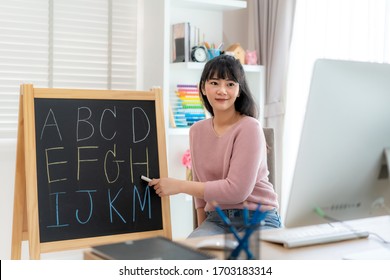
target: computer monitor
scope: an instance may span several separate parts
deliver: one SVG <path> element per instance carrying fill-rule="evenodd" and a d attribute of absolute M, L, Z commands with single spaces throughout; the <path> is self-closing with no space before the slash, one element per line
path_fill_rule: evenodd
<path fill-rule="evenodd" d="M 336 221 L 343 221 L 389 214 L 390 202 L 390 186 L 389 171 L 390 149 L 390 64 L 319 59 L 315 63 L 300 142 L 284 224 L 288 227 L 293 227 L 328 223 L 330 218 Z M 386 158 L 386 148 L 388 152 Z"/>

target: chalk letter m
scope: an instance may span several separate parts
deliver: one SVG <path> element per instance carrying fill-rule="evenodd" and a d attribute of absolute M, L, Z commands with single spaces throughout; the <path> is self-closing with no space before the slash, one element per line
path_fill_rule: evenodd
<path fill-rule="evenodd" d="M 150 192 L 150 188 L 148 185 L 146 188 L 145 195 L 142 203 L 141 198 L 141 197 L 139 192 L 136 186 L 134 186 L 133 195 L 133 222 L 135 221 L 136 217 L 136 194 L 141 207 L 141 211 L 143 212 L 145 208 L 146 202 L 148 202 L 148 216 L 150 220 L 151 218 L 151 209 Z"/>

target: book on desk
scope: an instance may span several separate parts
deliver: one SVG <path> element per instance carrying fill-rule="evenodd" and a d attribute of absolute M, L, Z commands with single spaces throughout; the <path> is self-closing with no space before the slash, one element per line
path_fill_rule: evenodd
<path fill-rule="evenodd" d="M 161 260 L 194 260 L 213 259 L 214 257 L 186 246 L 170 240 L 161 236 L 129 241 L 104 245 L 96 246 L 92 247 L 92 253 L 98 256 L 99 258 L 109 260 L 146 260 L 150 259 Z"/>

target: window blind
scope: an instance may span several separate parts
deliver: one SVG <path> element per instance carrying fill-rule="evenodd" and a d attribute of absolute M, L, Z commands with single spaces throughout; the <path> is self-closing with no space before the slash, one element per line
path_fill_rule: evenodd
<path fill-rule="evenodd" d="M 39 0 L 26 1 L 18 1 L 1 1 L 0 4 L 0 139 L 7 138 L 16 138 L 18 106 L 19 89 L 20 83 L 32 83 L 38 87 L 48 87 L 48 68 L 49 62 L 48 51 L 49 47 L 48 34 L 48 2 Z"/>
<path fill-rule="evenodd" d="M 19 91 L 20 83 L 32 83 L 36 87 L 77 88 L 102 89 L 137 89 L 137 35 L 138 9 L 137 0 L 12 0 L 0 2 L 0 139 L 16 139 Z"/>

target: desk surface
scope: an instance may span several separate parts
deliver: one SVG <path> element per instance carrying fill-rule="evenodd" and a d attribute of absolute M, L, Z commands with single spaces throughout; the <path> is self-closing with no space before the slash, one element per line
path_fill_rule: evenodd
<path fill-rule="evenodd" d="M 260 241 L 260 258 L 264 260 L 340 260 L 345 258 L 346 256 L 365 252 L 369 253 L 375 250 L 390 250 L 390 244 L 384 244 L 378 237 L 371 233 L 368 238 L 358 239 L 318 245 L 310 246 L 288 249 L 279 244 L 275 244 L 264 241 Z M 380 217 L 350 221 L 347 224 L 357 229 L 362 229 L 377 234 L 382 238 L 390 243 L 390 216 L 384 216 Z M 202 237 L 185 239 L 176 241 L 193 248 L 201 241 L 208 238 L 214 238 L 217 236 L 211 236 L 209 237 Z M 213 255 L 218 259 L 223 259 L 225 255 L 223 250 L 201 250 Z M 89 251 L 84 252 L 84 259 L 101 259 L 90 251 Z M 222 238 L 224 236 L 218 236 Z"/>
<path fill-rule="evenodd" d="M 288 249 L 279 244 L 274 244 L 269 242 L 263 241 L 260 242 L 260 258 L 268 260 L 291 260 L 289 259 L 306 260 L 318 259 L 325 260 L 334 260 L 346 258 L 345 256 L 358 253 L 367 252 L 378 249 L 385 249 L 390 250 L 390 244 L 385 245 L 379 238 L 372 234 L 367 238 L 359 239 L 325 244 Z M 373 218 L 350 221 L 347 223 L 355 228 L 363 229 L 377 234 L 384 239 L 390 242 L 390 216 L 382 216 Z M 196 244 L 207 237 L 199 237 L 179 241 L 182 243 L 192 247 L 196 247 Z M 218 258 L 223 258 L 223 252 L 216 250 L 206 250 L 210 253 L 213 254 Z"/>

